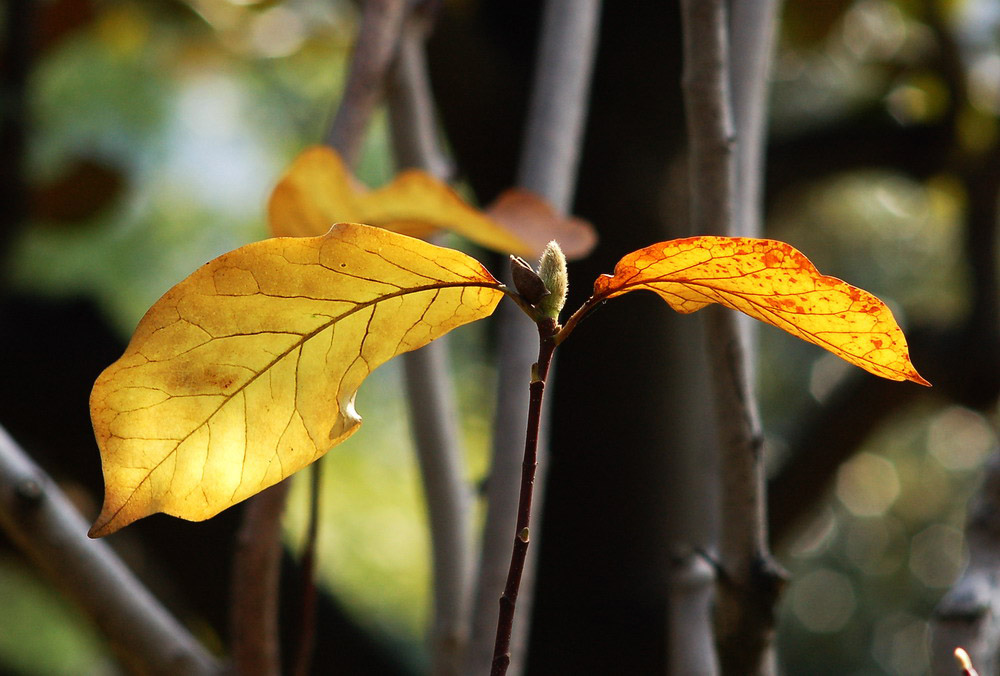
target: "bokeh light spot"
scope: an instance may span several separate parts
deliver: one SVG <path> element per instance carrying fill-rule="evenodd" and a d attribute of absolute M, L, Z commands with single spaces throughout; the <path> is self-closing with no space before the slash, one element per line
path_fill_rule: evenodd
<path fill-rule="evenodd" d="M 956 406 L 947 408 L 933 419 L 928 430 L 927 446 L 930 454 L 946 468 L 952 470 L 971 470 L 980 466 L 989 452 L 997 443 L 996 436 L 986 420 L 979 414 L 968 409 Z"/>
<path fill-rule="evenodd" d="M 907 613 L 900 612 L 891 614 L 876 623 L 872 644 L 873 656 L 886 673 L 901 676 L 917 675 L 926 673 L 927 661 L 927 623 Z"/>
<path fill-rule="evenodd" d="M 909 567 L 914 576 L 926 586 L 934 588 L 945 588 L 952 584 L 960 572 L 964 561 L 963 534 L 957 528 L 935 523 L 914 536 L 911 541 Z"/>
<path fill-rule="evenodd" d="M 879 516 L 885 513 L 899 495 L 900 485 L 896 470 L 892 462 L 872 453 L 862 452 L 840 468 L 837 478 L 836 495 L 847 509 L 856 516 Z"/>
<path fill-rule="evenodd" d="M 838 631 L 845 626 L 853 614 L 856 607 L 855 593 L 849 578 L 842 574 L 829 569 L 819 569 L 806 574 L 792 583 L 791 593 L 793 610 L 798 620 L 810 631 L 817 633 L 830 633 Z"/>

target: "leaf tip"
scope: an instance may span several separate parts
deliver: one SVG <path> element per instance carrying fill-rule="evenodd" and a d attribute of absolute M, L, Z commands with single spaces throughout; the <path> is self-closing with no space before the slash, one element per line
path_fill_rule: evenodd
<path fill-rule="evenodd" d="M 113 517 L 106 517 L 103 512 L 95 521 L 88 532 L 88 536 L 92 539 L 98 539 L 111 534 L 119 530 L 121 526 L 115 525 Z"/>
<path fill-rule="evenodd" d="M 105 493 L 105 499 L 101 511 L 94 521 L 88 532 L 88 537 L 95 539 L 101 538 L 114 533 L 152 512 L 137 512 L 128 505 L 128 501 L 124 504 L 116 501 L 114 493 Z"/>

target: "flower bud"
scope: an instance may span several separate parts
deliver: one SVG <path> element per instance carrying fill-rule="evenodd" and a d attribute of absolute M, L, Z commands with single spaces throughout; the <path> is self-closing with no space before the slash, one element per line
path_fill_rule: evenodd
<path fill-rule="evenodd" d="M 527 262 L 519 257 L 510 255 L 510 268 L 514 285 L 521 297 L 531 305 L 536 305 L 546 296 L 550 294 L 543 281 Z"/>
<path fill-rule="evenodd" d="M 538 307 L 542 314 L 556 320 L 565 303 L 568 290 L 568 277 L 566 259 L 557 242 L 553 240 L 546 247 L 540 259 L 538 275 L 550 293 L 539 301 Z"/>

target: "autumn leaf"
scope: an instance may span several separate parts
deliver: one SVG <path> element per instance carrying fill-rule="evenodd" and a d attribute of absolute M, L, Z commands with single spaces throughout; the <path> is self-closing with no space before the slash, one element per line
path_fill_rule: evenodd
<path fill-rule="evenodd" d="M 886 305 L 872 294 L 833 277 L 822 275 L 804 255 L 786 243 L 772 240 L 704 236 L 663 242 L 632 252 L 619 261 L 612 276 L 604 275 L 595 281 L 593 303 L 638 290 L 654 291 L 679 313 L 691 313 L 715 302 L 773 325 L 816 345 L 876 375 L 893 380 L 908 380 L 929 386 L 911 364 L 904 335 Z"/>
<path fill-rule="evenodd" d="M 324 236 L 309 238 L 277 238 L 247 245 L 211 261 L 166 293 L 140 322 L 124 355 L 100 375 L 91 394 L 91 414 L 102 458 L 106 487 L 104 506 L 91 531 L 92 537 L 107 535 L 148 514 L 163 512 L 191 520 L 202 520 L 274 484 L 317 459 L 356 430 L 362 421 L 354 408 L 354 395 L 364 379 L 379 365 L 401 353 L 418 348 L 458 326 L 490 315 L 503 295 L 502 286 L 478 262 L 462 253 L 373 227 L 339 223 Z"/>
<path fill-rule="evenodd" d="M 519 188 L 512 188 L 503 192 L 485 209 L 488 216 L 527 243 L 537 256 L 541 254 L 549 242 L 554 240 L 558 242 L 565 257 L 570 260 L 580 259 L 589 254 L 597 242 L 597 235 L 590 223 L 579 218 L 562 216 L 546 201 L 530 191 Z"/>
<path fill-rule="evenodd" d="M 530 244 L 466 203 L 446 184 L 420 170 L 404 170 L 388 185 L 370 191 L 353 177 L 335 151 L 322 145 L 308 149 L 299 155 L 274 189 L 269 202 L 269 223 L 275 236 L 314 236 L 324 233 L 334 222 L 351 221 L 370 224 L 415 237 L 425 237 L 440 229 L 449 230 L 491 250 L 529 256 L 537 253 Z"/>

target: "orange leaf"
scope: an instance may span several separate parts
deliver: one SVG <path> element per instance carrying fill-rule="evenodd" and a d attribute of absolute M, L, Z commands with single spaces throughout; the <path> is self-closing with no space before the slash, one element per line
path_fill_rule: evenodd
<path fill-rule="evenodd" d="M 103 536 L 149 514 L 163 512 L 191 520 L 202 520 L 274 484 L 317 459 L 356 430 L 362 421 L 354 408 L 354 396 L 362 381 L 377 367 L 394 356 L 422 346 L 458 326 L 490 315 L 503 295 L 502 286 L 478 262 L 464 254 L 381 229 L 357 224 L 338 224 L 322 237 L 270 239 L 245 246 L 212 260 L 165 294 L 140 322 L 124 355 L 100 375 L 91 394 L 91 415 L 102 458 L 106 487 L 104 506 L 90 533 Z"/>
<path fill-rule="evenodd" d="M 556 240 L 566 258 L 570 260 L 580 259 L 589 254 L 597 242 L 597 235 L 591 224 L 579 218 L 560 216 L 548 202 L 528 190 L 514 188 L 504 191 L 486 210 L 487 215 L 526 242 L 534 251 L 536 257 L 540 255 L 550 241 Z"/>
<path fill-rule="evenodd" d="M 301 153 L 274 189 L 269 202 L 269 224 L 275 236 L 314 236 L 324 233 L 334 222 L 349 221 L 370 224 L 415 237 L 425 237 L 440 229 L 454 232 L 488 249 L 520 255 L 530 255 L 534 252 L 529 244 L 462 200 L 450 187 L 423 171 L 409 170 L 400 173 L 391 183 L 371 192 L 352 176 L 336 152 L 326 146 L 315 146 Z"/>
<path fill-rule="evenodd" d="M 711 303 L 717 303 L 773 325 L 816 345 L 876 375 L 893 380 L 908 380 L 929 386 L 911 364 L 904 335 L 886 305 L 872 294 L 833 277 L 822 275 L 805 256 L 788 244 L 772 240 L 704 236 L 658 243 L 627 255 L 616 266 L 613 276 L 604 275 L 595 282 L 594 301 L 605 300 L 632 291 L 645 289 L 656 293 L 678 312 L 691 313 Z"/>

